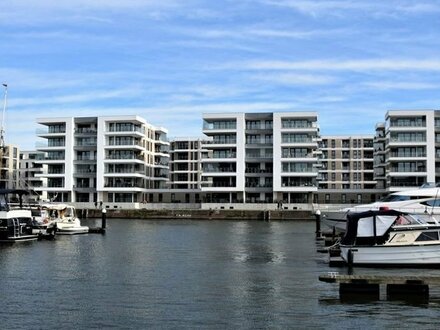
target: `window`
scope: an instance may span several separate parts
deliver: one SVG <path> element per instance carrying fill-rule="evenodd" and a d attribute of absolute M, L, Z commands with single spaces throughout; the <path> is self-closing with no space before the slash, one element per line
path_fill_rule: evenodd
<path fill-rule="evenodd" d="M 424 241 L 439 240 L 439 236 L 437 231 L 433 232 L 423 232 L 419 235 L 415 241 Z"/>
<path fill-rule="evenodd" d="M 421 204 L 432 207 L 439 207 L 440 205 L 440 200 L 436 199 L 432 200 L 430 200 L 423 202 L 419 203 Z"/>

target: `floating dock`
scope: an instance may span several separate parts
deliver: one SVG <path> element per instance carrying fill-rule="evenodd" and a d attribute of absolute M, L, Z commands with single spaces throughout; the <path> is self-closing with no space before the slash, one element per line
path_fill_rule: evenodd
<path fill-rule="evenodd" d="M 330 283 L 339 283 L 340 285 L 339 291 L 341 298 L 345 295 L 367 295 L 379 299 L 380 293 L 380 285 L 385 285 L 387 297 L 390 299 L 395 298 L 407 298 L 412 297 L 429 299 L 429 285 L 440 285 L 440 276 L 410 276 L 364 275 L 340 275 L 335 272 L 329 272 L 328 274 L 319 276 L 319 281 Z"/>
<path fill-rule="evenodd" d="M 89 227 L 89 231 L 87 232 L 92 233 L 101 234 L 105 234 L 106 229 L 101 227 Z"/>

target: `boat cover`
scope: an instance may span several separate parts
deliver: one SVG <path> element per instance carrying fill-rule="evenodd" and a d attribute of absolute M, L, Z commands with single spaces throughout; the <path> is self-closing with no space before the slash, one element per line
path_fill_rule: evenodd
<path fill-rule="evenodd" d="M 373 217 L 367 217 L 365 218 L 361 218 L 358 223 L 357 233 L 357 237 L 374 237 L 374 228 Z M 376 236 L 383 236 L 396 220 L 396 216 L 394 215 L 392 216 L 378 215 L 374 218 L 376 218 Z"/>
<path fill-rule="evenodd" d="M 349 212 L 347 215 L 347 223 L 346 232 L 341 241 L 341 245 L 353 245 L 357 237 L 374 237 L 374 218 L 378 218 L 376 221 L 376 237 L 384 234 L 397 218 L 404 213 L 393 210 L 372 210 L 364 212 Z"/>

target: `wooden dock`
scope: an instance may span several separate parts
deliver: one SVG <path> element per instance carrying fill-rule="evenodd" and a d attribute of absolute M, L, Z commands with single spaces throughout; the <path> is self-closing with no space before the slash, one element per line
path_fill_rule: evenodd
<path fill-rule="evenodd" d="M 106 229 L 101 227 L 89 227 L 89 233 L 104 234 L 105 234 Z"/>
<path fill-rule="evenodd" d="M 370 275 L 340 275 L 336 272 L 329 272 L 328 274 L 319 276 L 319 281 L 330 283 L 339 283 L 339 290 L 340 298 L 344 299 L 348 297 L 367 297 L 370 299 L 380 300 L 380 285 L 386 285 L 386 294 L 388 299 L 421 299 L 425 301 L 429 300 L 429 285 L 440 285 L 440 276 L 404 276 Z"/>
<path fill-rule="evenodd" d="M 319 276 L 319 280 L 323 282 L 332 283 L 360 283 L 358 282 L 373 284 L 417 284 L 436 285 L 440 285 L 440 276 L 398 276 L 376 275 L 340 275 L 335 272 L 329 272 L 328 274 Z"/>

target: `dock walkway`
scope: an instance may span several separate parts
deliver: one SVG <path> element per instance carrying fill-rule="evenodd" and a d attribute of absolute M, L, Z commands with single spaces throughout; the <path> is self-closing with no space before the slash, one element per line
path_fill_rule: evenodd
<path fill-rule="evenodd" d="M 340 275 L 336 272 L 329 272 L 328 274 L 319 276 L 319 281 L 330 283 L 339 283 L 339 292 L 341 299 L 355 295 L 358 297 L 368 297 L 374 299 L 379 299 L 380 295 L 380 285 L 386 285 L 386 294 L 389 299 L 400 298 L 408 299 L 409 298 L 421 298 L 425 300 L 429 300 L 429 285 L 440 285 L 440 276 L 398 276 L 376 275 Z"/>
<path fill-rule="evenodd" d="M 340 275 L 334 272 L 330 272 L 326 275 L 319 276 L 319 280 L 323 282 L 332 283 L 342 283 L 346 284 L 351 283 L 357 283 L 380 284 L 400 284 L 398 285 L 410 284 L 440 285 L 440 276 L 397 276 L 375 275 Z"/>

